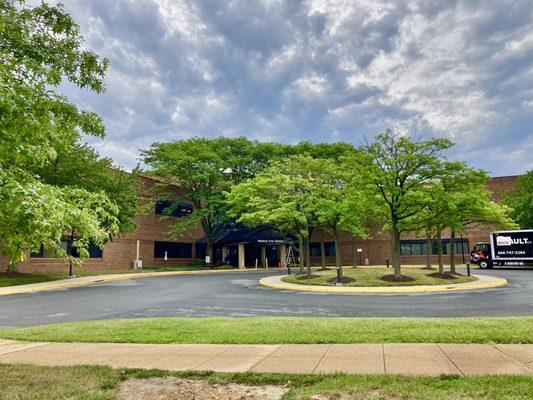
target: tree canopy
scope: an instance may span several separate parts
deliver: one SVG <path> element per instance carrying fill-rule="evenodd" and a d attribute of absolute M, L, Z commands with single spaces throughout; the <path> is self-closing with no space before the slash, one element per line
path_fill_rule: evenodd
<path fill-rule="evenodd" d="M 513 209 L 512 216 L 522 229 L 533 229 L 533 169 L 518 177 L 516 188 L 512 191 L 504 196 L 505 203 Z"/>
<path fill-rule="evenodd" d="M 101 245 L 127 226 L 130 215 L 131 198 L 121 205 L 109 196 L 133 190 L 123 181 L 106 188 L 84 179 L 84 174 L 109 169 L 110 160 L 98 160 L 82 143 L 84 135 L 104 138 L 104 125 L 96 113 L 80 109 L 54 90 L 65 80 L 77 86 L 99 93 L 104 91 L 103 78 L 109 62 L 84 48 L 79 27 L 60 5 L 52 6 L 45 3 L 35 7 L 28 6 L 22 1 L 0 0 L 0 122 L 0 252 L 9 258 L 11 270 L 24 258 L 24 251 L 37 249 L 43 244 L 55 250 L 59 256 L 63 255 L 59 243 L 65 231 L 75 231 L 79 254 L 84 255 L 89 242 Z M 50 172 L 58 160 L 73 172 L 77 165 L 79 180 L 58 184 Z M 77 151 L 92 159 L 92 163 L 67 165 L 60 160 L 61 154 Z"/>
<path fill-rule="evenodd" d="M 180 218 L 173 227 L 173 234 L 178 235 L 193 226 L 201 225 L 206 237 L 208 254 L 213 261 L 213 242 L 226 226 L 225 202 L 223 193 L 236 184 L 254 176 L 265 168 L 271 160 L 284 155 L 285 145 L 252 141 L 244 137 L 233 138 L 220 137 L 216 138 L 194 138 L 164 143 L 155 143 L 143 153 L 145 163 L 151 167 L 151 173 L 163 179 L 157 189 L 160 195 L 191 201 L 195 209 L 190 215 Z"/>
<path fill-rule="evenodd" d="M 376 195 L 379 200 L 381 211 L 380 215 L 385 225 L 391 232 L 392 249 L 392 263 L 396 279 L 401 277 L 400 254 L 400 236 L 402 232 L 413 230 L 412 218 L 421 212 L 427 186 L 439 179 L 443 175 L 442 152 L 453 145 L 448 139 L 441 138 L 426 140 L 421 140 L 388 130 L 383 134 L 377 135 L 374 141 L 363 147 L 360 154 L 352 162 L 354 168 L 361 168 L 366 183 L 369 190 Z"/>

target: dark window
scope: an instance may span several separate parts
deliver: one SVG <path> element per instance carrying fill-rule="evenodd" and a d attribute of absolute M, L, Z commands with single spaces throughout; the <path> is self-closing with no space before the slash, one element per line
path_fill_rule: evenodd
<path fill-rule="evenodd" d="M 72 239 L 69 237 L 64 237 L 59 244 L 61 248 L 65 251 L 66 255 L 75 257 L 79 257 L 79 252 L 77 248 L 72 245 Z M 103 258 L 103 252 L 102 248 L 95 244 L 90 243 L 87 249 L 88 253 L 88 258 Z M 45 255 L 45 250 L 42 244 L 38 252 L 31 252 L 31 258 L 45 258 L 51 255 Z"/>
<path fill-rule="evenodd" d="M 62 239 L 60 246 L 69 256 L 75 257 L 79 257 L 79 253 L 78 248 L 74 246 L 71 238 L 67 237 Z M 97 245 L 90 242 L 87 248 L 88 254 L 88 258 L 103 258 L 103 250 Z"/>
<path fill-rule="evenodd" d="M 310 255 L 313 257 L 320 257 L 321 255 L 320 242 L 311 242 L 310 245 Z M 324 242 L 325 252 L 325 256 L 330 257 L 336 256 L 335 255 L 335 246 L 334 242 Z"/>
<path fill-rule="evenodd" d="M 207 244 L 202 242 L 198 242 L 195 244 L 196 250 L 196 258 L 199 259 L 205 259 L 205 258 L 207 254 Z"/>
<path fill-rule="evenodd" d="M 32 251 L 30 255 L 32 259 L 33 258 L 43 258 L 44 256 L 44 247 L 41 243 L 41 245 L 38 251 Z"/>
<path fill-rule="evenodd" d="M 400 247 L 401 255 L 426 255 L 426 247 L 427 243 L 426 240 L 401 240 L 400 243 Z M 468 245 L 468 239 L 456 239 L 456 254 L 469 254 Z M 450 249 L 451 243 L 450 239 L 442 239 L 442 253 L 446 255 L 450 254 Z M 431 244 L 432 254 L 437 256 L 438 250 L 437 243 L 434 239 Z"/>
<path fill-rule="evenodd" d="M 167 242 L 163 242 L 156 241 L 154 244 L 154 258 L 159 259 L 164 259 L 166 251 L 168 258 L 192 258 L 192 243 Z"/>
<path fill-rule="evenodd" d="M 102 258 L 103 256 L 103 252 L 102 248 L 96 245 L 91 243 L 88 247 L 88 254 L 89 252 L 88 258 Z"/>
<path fill-rule="evenodd" d="M 190 204 L 186 203 L 175 202 L 170 200 L 157 200 L 155 206 L 155 212 L 157 215 L 161 215 L 177 217 L 182 217 L 192 213 L 194 207 Z"/>

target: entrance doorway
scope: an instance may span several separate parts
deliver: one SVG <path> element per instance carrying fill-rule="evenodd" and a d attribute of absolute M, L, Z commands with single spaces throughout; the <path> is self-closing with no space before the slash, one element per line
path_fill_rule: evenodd
<path fill-rule="evenodd" d="M 277 245 L 271 246 L 273 245 L 270 245 L 265 247 L 265 256 L 268 260 L 268 263 L 269 267 L 277 267 L 279 263 L 280 260 L 278 251 L 278 247 Z"/>

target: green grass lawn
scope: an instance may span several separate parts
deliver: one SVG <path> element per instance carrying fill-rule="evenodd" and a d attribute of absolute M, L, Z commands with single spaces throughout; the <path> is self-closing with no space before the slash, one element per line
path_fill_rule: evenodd
<path fill-rule="evenodd" d="M 409 281 L 397 281 L 383 280 L 382 278 L 393 274 L 392 269 L 382 268 L 343 268 L 343 278 L 351 279 L 354 281 L 343 283 L 343 286 L 365 287 L 388 286 L 436 285 L 441 285 L 470 282 L 476 280 L 476 278 L 458 274 L 446 274 L 447 278 L 429 276 L 432 274 L 437 274 L 437 270 L 426 270 L 419 268 L 406 268 L 402 269 L 402 275 L 408 277 Z M 289 276 L 282 279 L 284 282 L 296 284 L 310 285 L 335 286 L 336 269 L 330 269 L 328 270 L 318 270 L 312 271 L 312 278 L 308 278 L 306 274 L 298 274 Z"/>
<path fill-rule="evenodd" d="M 117 319 L 57 324 L 5 330 L 0 330 L 0 338 L 34 341 L 70 342 L 168 343 L 208 343 L 263 344 L 296 343 L 452 343 L 533 343 L 533 317 L 485 318 L 299 318 L 277 317 L 254 317 L 252 318 L 169 318 Z"/>
<path fill-rule="evenodd" d="M 46 282 L 62 279 L 67 275 L 57 274 L 38 274 L 16 273 L 12 274 L 4 273 L 0 273 L 0 287 L 4 287 L 21 285 L 28 284 Z"/>
<path fill-rule="evenodd" d="M 194 379 L 202 379 L 212 384 L 223 385 L 234 383 L 253 385 L 277 385 L 288 389 L 283 400 L 300 400 L 316 398 L 327 399 L 390 400 L 417 400 L 428 399 L 441 400 L 456 399 L 467 400 L 482 399 L 505 400 L 521 400 L 531 399 L 531 391 L 533 384 L 533 378 L 524 376 L 494 376 L 472 377 L 447 376 L 435 377 L 409 377 L 390 375 L 346 375 L 342 374 L 324 375 L 295 375 L 277 374 L 186 372 L 172 372 L 156 370 L 122 369 L 114 369 L 98 366 L 80 366 L 58 367 L 0 364 L 0 400 L 26 399 L 39 400 L 111 400 L 117 398 L 119 384 L 128 379 L 146 379 L 157 377 L 173 376 Z"/>
<path fill-rule="evenodd" d="M 211 269 L 205 266 L 182 266 L 171 265 L 167 266 L 147 266 L 141 270 L 127 269 L 105 269 L 94 269 L 74 267 L 72 276 L 68 276 L 68 267 L 65 267 L 65 271 L 61 272 L 41 273 L 15 273 L 11 274 L 5 273 L 0 273 L 0 287 L 4 287 L 52 281 L 71 278 L 115 274 L 125 274 L 149 272 L 168 271 L 186 271 L 209 270 Z M 233 269 L 232 267 L 224 266 L 214 268 L 218 270 L 225 269 Z"/>

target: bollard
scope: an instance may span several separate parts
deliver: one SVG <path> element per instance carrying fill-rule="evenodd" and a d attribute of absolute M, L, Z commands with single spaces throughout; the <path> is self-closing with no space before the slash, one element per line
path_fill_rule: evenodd
<path fill-rule="evenodd" d="M 468 261 L 466 264 L 467 273 L 468 274 L 466 275 L 470 277 L 471 275 L 470 268 L 470 264 Z"/>
<path fill-rule="evenodd" d="M 291 275 L 291 272 L 290 263 L 287 263 L 288 276 L 289 275 Z"/>
<path fill-rule="evenodd" d="M 389 268 L 389 260 L 390 259 L 386 258 L 386 267 Z"/>

